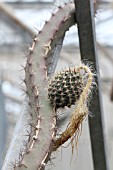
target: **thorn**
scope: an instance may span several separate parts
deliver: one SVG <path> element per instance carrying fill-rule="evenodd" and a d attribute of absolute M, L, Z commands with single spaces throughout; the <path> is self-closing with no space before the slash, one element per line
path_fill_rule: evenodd
<path fill-rule="evenodd" d="M 32 86 L 32 90 L 34 94 L 33 96 L 35 99 L 39 97 L 39 92 L 37 87 L 35 87 L 37 86 L 33 84 Z"/>
<path fill-rule="evenodd" d="M 26 71 L 26 66 L 21 65 L 22 68 L 24 68 L 19 71 L 24 71 L 22 70 Z"/>
<path fill-rule="evenodd" d="M 47 21 L 46 19 L 45 24 L 49 23 L 48 19 Z"/>
<path fill-rule="evenodd" d="M 20 89 L 25 93 L 22 94 L 27 94 L 28 96 L 28 91 L 24 89 Z"/>
<path fill-rule="evenodd" d="M 33 40 L 34 42 L 38 42 L 38 38 L 36 36 Z"/>
<path fill-rule="evenodd" d="M 45 168 L 45 163 L 43 161 L 40 166 L 40 170 Z"/>
<path fill-rule="evenodd" d="M 32 108 L 32 104 L 29 102 L 28 101 L 28 105 Z"/>
<path fill-rule="evenodd" d="M 59 31 L 57 27 L 56 32 L 57 33 Z"/>
<path fill-rule="evenodd" d="M 24 140 L 22 140 L 23 145 L 26 146 L 27 146 L 28 142 Z"/>
<path fill-rule="evenodd" d="M 35 111 L 36 117 L 37 119 L 39 115 L 39 111 L 41 107 L 42 106 L 38 105 L 35 107 Z"/>
<path fill-rule="evenodd" d="M 29 68 L 32 64 L 31 60 L 30 62 L 29 60 L 27 63 L 29 66 Z"/>
<path fill-rule="evenodd" d="M 31 131 L 30 133 L 27 129 L 26 132 L 28 133 L 24 136 L 26 136 L 30 138 L 31 138 Z M 29 124 L 30 126 L 30 123 Z"/>
<path fill-rule="evenodd" d="M 37 124 L 36 129 L 38 132 L 39 134 L 39 130 L 42 128 L 38 125 Z"/>
<path fill-rule="evenodd" d="M 46 56 L 51 49 L 51 40 L 49 43 L 44 45 L 44 46 L 45 53 L 44 53 Z"/>
<path fill-rule="evenodd" d="M 36 101 L 39 97 L 39 96 L 38 94 L 34 96 L 35 98 Z"/>
<path fill-rule="evenodd" d="M 47 59 L 47 55 L 45 55 L 44 57 L 45 61 Z"/>
<path fill-rule="evenodd" d="M 26 80 L 25 79 L 21 79 L 21 83 L 19 83 L 19 85 L 20 87 L 23 83 L 26 84 Z"/>
<path fill-rule="evenodd" d="M 62 9 L 63 7 L 62 6 L 58 6 L 58 9 Z"/>
<path fill-rule="evenodd" d="M 42 32 L 42 30 L 39 30 L 38 34 L 41 34 Z"/>
<path fill-rule="evenodd" d="M 33 77 L 33 72 L 30 71 L 29 74 L 30 77 Z"/>
<path fill-rule="evenodd" d="M 40 119 L 40 122 L 43 116 L 38 116 L 39 117 L 37 117 L 39 121 Z"/>
<path fill-rule="evenodd" d="M 35 27 L 34 28 L 35 30 L 39 32 L 39 29 Z"/>
<path fill-rule="evenodd" d="M 44 66 L 44 70 L 47 70 L 47 68 L 48 67 Z"/>
<path fill-rule="evenodd" d="M 23 167 L 28 168 L 25 164 L 21 163 L 21 166 L 25 166 Z"/>
<path fill-rule="evenodd" d="M 53 41 L 53 37 L 52 37 L 48 40 Z"/>
<path fill-rule="evenodd" d="M 31 53 L 33 53 L 33 47 L 29 47 L 30 54 Z"/>
<path fill-rule="evenodd" d="M 36 141 L 38 138 L 37 136 L 33 136 L 32 139 Z"/>
<path fill-rule="evenodd" d="M 20 148 L 19 159 L 19 164 L 22 162 L 23 158 L 23 154 L 24 154 L 22 150 Z"/>
<path fill-rule="evenodd" d="M 29 49 L 29 46 L 25 44 L 26 45 L 24 45 L 26 49 Z"/>
<path fill-rule="evenodd" d="M 28 115 L 29 114 L 32 118 L 33 116 L 32 112 L 27 112 L 29 113 L 25 115 Z"/>
<path fill-rule="evenodd" d="M 33 123 L 29 122 L 28 125 L 34 128 L 35 130 L 36 128 L 36 127 Z"/>
<path fill-rule="evenodd" d="M 53 18 L 55 15 L 55 13 L 52 13 Z"/>
<path fill-rule="evenodd" d="M 37 105 L 36 107 L 36 111 L 39 111 L 40 107 L 40 105 Z"/>
<path fill-rule="evenodd" d="M 52 124 L 52 128 L 51 126 L 50 130 L 56 129 L 56 128 L 55 124 Z"/>
<path fill-rule="evenodd" d="M 16 166 L 14 162 L 10 162 L 9 166 L 14 168 L 15 170 Z"/>

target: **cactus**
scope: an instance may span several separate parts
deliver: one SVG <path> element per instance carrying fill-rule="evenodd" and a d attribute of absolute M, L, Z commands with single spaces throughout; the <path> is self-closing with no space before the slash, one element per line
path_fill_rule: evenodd
<path fill-rule="evenodd" d="M 10 147 L 5 160 L 2 170 L 39 170 L 44 169 L 46 162 L 48 161 L 52 151 L 57 149 L 61 145 L 70 138 L 71 138 L 76 131 L 86 115 L 88 114 L 87 100 L 92 82 L 92 75 L 88 67 L 84 66 L 78 67 L 76 71 L 76 69 L 70 69 L 66 71 L 62 72 L 54 78 L 49 85 L 49 92 L 47 93 L 48 80 L 48 76 L 50 76 L 51 68 L 54 63 L 54 61 L 51 55 L 52 52 L 56 47 L 59 40 L 71 26 L 75 24 L 75 11 L 73 3 L 65 3 L 65 5 L 58 7 L 58 11 L 55 13 L 53 13 L 49 21 L 46 21 L 44 26 L 42 30 L 36 35 L 28 52 L 26 65 L 24 69 L 25 71 L 25 77 L 24 82 L 26 85 L 26 92 L 27 110 L 23 111 L 27 113 L 27 117 L 25 119 L 25 113 L 20 118 L 16 131 L 16 135 L 13 140 Z M 66 106 L 70 107 L 73 103 L 74 105 L 76 101 L 77 105 L 75 110 L 72 115 L 68 129 L 62 134 L 60 138 L 55 139 L 56 135 L 56 122 L 57 118 L 56 111 L 59 108 Z M 60 99 L 60 106 L 55 99 L 59 92 L 58 87 L 64 90 L 63 95 L 63 103 Z M 70 89 L 71 95 L 66 98 L 65 93 L 67 94 L 69 87 Z M 82 76 L 81 70 L 84 70 L 83 77 Z M 62 78 L 64 83 L 61 88 Z M 72 82 L 67 84 L 66 85 L 66 81 Z M 78 85 L 74 84 L 77 80 Z M 23 125 L 21 125 L 21 121 L 23 121 Z M 11 166 L 8 165 L 12 162 Z M 86 72 L 87 76 L 84 76 Z M 28 125 L 25 127 L 26 123 Z M 24 136 L 27 135 L 27 138 Z M 76 94 L 78 95 L 76 98 Z M 57 85 L 56 87 L 55 82 Z"/>
<path fill-rule="evenodd" d="M 74 139 L 74 135 L 79 129 L 79 127 L 84 119 L 88 114 L 88 108 L 87 103 L 88 105 L 88 99 L 91 92 L 91 90 L 93 83 L 93 75 L 91 71 L 87 66 L 83 65 L 81 65 L 81 66 L 77 68 L 77 72 L 79 73 L 80 71 L 84 71 L 84 72 L 83 76 L 86 83 L 86 84 L 83 88 L 83 90 L 80 95 L 80 96 L 76 102 L 76 105 L 75 109 L 71 115 L 71 118 L 69 122 L 68 128 L 61 134 L 59 138 L 55 140 L 53 148 L 54 152 L 57 149 L 69 139 L 71 138 L 71 143 Z M 76 86 L 76 81 L 75 84 Z M 80 81 L 79 83 L 81 84 Z"/>
<path fill-rule="evenodd" d="M 85 76 L 80 72 L 76 71 L 78 70 L 74 68 L 74 69 L 69 68 L 68 70 L 65 70 L 61 72 L 56 76 L 55 77 L 52 81 L 50 81 L 48 89 L 48 96 L 50 100 L 51 105 L 57 110 L 59 108 L 64 108 L 65 106 L 70 107 L 70 106 L 75 104 L 75 103 L 79 98 L 82 92 L 85 85 L 85 81 L 84 80 Z"/>

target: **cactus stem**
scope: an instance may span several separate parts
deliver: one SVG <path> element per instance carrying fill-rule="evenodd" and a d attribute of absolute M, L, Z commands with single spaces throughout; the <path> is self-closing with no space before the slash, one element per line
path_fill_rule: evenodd
<path fill-rule="evenodd" d="M 25 148 L 25 152 L 21 153 L 20 156 L 22 153 L 22 158 L 19 163 L 22 164 L 22 162 L 28 163 L 27 164 L 27 169 L 31 170 L 32 169 L 42 169 L 42 167 L 45 167 L 45 162 L 47 162 L 48 158 L 52 152 L 53 140 L 56 134 L 57 127 L 56 126 L 56 113 L 54 113 L 55 109 L 52 108 L 49 104 L 47 97 L 46 89 L 47 83 L 42 80 L 47 80 L 47 71 L 43 66 L 48 68 L 52 61 L 51 57 L 50 56 L 50 61 L 45 59 L 48 57 L 49 59 L 49 52 L 53 50 L 58 41 L 68 28 L 69 27 L 75 23 L 74 16 L 75 8 L 74 10 L 74 5 L 70 5 L 68 6 L 67 6 L 63 9 L 63 7 L 58 7 L 58 8 L 63 10 L 58 11 L 54 14 L 51 15 L 56 17 L 51 17 L 50 21 L 51 24 L 52 25 L 44 23 L 46 24 L 45 25 L 41 31 L 38 30 L 38 34 L 33 40 L 32 45 L 28 48 L 29 54 L 27 54 L 27 61 L 25 71 L 26 82 L 28 98 L 27 97 L 28 101 L 27 107 L 28 105 L 28 111 L 31 116 L 31 125 L 29 128 L 30 132 L 29 134 L 28 132 L 28 137 L 27 139 L 23 141 L 23 145 Z M 70 21 L 70 19 L 63 22 L 61 21 L 67 19 L 62 17 L 63 15 L 68 17 L 69 15 L 70 13 L 72 16 Z M 24 168 L 19 168 L 17 162 L 15 162 L 14 165 L 16 170 L 21 169 L 26 169 Z M 35 48 L 36 43 L 39 39 L 39 37 L 41 41 L 39 43 L 38 42 L 36 47 Z M 36 83 L 37 81 L 37 86 L 36 86 L 38 89 L 36 89 L 34 84 Z M 54 41 L 51 39 L 50 41 L 50 33 Z M 38 96 L 38 90 L 42 94 Z M 38 57 L 37 55 L 37 50 L 39 53 Z M 40 140 L 40 144 L 38 143 L 38 139 Z M 35 162 L 30 162 L 30 160 L 32 160 Z M 42 104 L 41 106 L 40 102 L 41 100 Z M 57 28 L 55 31 L 54 27 L 55 28 Z M 57 27 L 56 27 L 56 23 L 57 23 Z M 44 32 L 44 34 L 40 33 Z M 33 127 L 32 126 L 35 126 L 35 128 Z M 48 34 L 45 33 L 48 32 Z M 26 154 L 29 153 L 29 155 Z M 35 50 L 33 49 L 36 48 Z M 43 120 L 42 118 L 43 115 Z"/>

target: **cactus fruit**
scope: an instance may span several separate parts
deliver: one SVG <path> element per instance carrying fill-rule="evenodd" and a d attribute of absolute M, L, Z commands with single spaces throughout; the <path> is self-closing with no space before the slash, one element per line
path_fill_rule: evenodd
<path fill-rule="evenodd" d="M 66 70 L 61 72 L 57 75 L 55 76 L 53 80 L 50 81 L 48 89 L 48 97 L 50 100 L 51 105 L 57 110 L 59 108 L 64 108 L 65 106 L 70 107 L 70 106 L 75 104 L 75 103 L 79 98 L 82 92 L 85 85 L 85 81 L 84 76 L 86 75 L 82 72 L 78 72 L 77 69 L 70 69 L 70 68 Z"/>

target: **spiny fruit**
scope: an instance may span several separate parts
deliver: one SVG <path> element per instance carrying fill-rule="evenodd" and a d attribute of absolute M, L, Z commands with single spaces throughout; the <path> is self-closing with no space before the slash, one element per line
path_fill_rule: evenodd
<path fill-rule="evenodd" d="M 52 79 L 49 84 L 48 89 L 48 97 L 52 106 L 57 110 L 59 108 L 64 108 L 65 106 L 70 107 L 70 106 L 75 104 L 75 103 L 79 98 L 85 86 L 86 82 L 87 79 L 86 74 L 84 70 L 77 70 L 77 68 L 70 69 L 69 67 L 69 69 L 61 72 Z"/>

